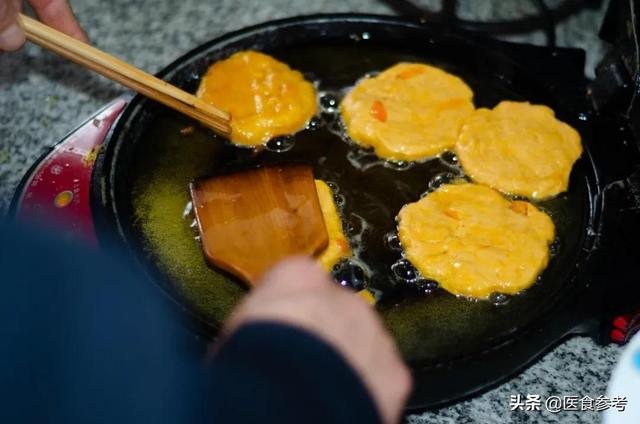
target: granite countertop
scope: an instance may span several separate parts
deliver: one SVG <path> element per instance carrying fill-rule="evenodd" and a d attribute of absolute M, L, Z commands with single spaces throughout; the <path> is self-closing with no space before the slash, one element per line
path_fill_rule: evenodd
<path fill-rule="evenodd" d="M 268 20 L 303 14 L 326 12 L 361 12 L 389 14 L 393 12 L 381 2 L 374 0 L 183 0 L 179 1 L 157 0 L 71 0 L 80 21 L 95 44 L 105 50 L 151 72 L 157 71 L 186 51 L 225 32 Z M 0 55 L 0 204 L 0 215 L 5 211 L 18 181 L 46 147 L 54 143 L 101 106 L 123 92 L 122 88 L 30 44 L 19 53 Z M 407 417 L 410 423 L 509 422 L 547 422 L 580 423 L 599 422 L 596 412 L 562 412 L 555 414 L 544 411 L 509 412 L 510 395 L 586 395 L 594 397 L 605 394 L 607 381 L 621 350 L 615 346 L 600 347 L 588 338 L 573 338 L 561 344 L 524 372 L 498 387 L 476 398 L 436 411 Z M 603 14 L 602 10 L 587 10 L 561 24 L 558 29 L 558 45 L 584 48 L 588 55 L 587 74 L 591 74 L 594 64 L 601 55 L 603 47 L 597 38 L 597 29 Z M 507 0 L 477 1 L 461 1 L 461 16 L 469 18 L 512 17 L 532 11 L 530 1 Z M 543 44 L 544 38 L 540 32 L 514 38 L 523 41 Z M 422 1 L 424 5 L 439 4 L 438 0 Z"/>

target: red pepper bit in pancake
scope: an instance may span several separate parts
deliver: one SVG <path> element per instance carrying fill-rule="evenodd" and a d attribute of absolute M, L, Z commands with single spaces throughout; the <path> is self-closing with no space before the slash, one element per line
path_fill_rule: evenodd
<path fill-rule="evenodd" d="M 445 215 L 451 218 L 456 219 L 460 219 L 460 217 L 458 213 L 454 210 L 450 209 L 445 209 L 444 212 Z"/>
<path fill-rule="evenodd" d="M 337 242 L 337 244 L 342 252 L 350 252 L 350 250 L 348 242 L 344 239 L 338 239 Z"/>
<path fill-rule="evenodd" d="M 448 109 L 460 108 L 461 107 L 465 104 L 466 100 L 462 98 L 458 98 L 454 99 L 450 99 L 441 102 L 436 105 L 437 109 L 441 110 Z"/>
<path fill-rule="evenodd" d="M 414 69 L 409 69 L 400 73 L 396 76 L 399 79 L 403 80 L 407 80 L 416 76 L 420 74 L 424 73 L 424 69 L 420 68 L 412 68 Z"/>
<path fill-rule="evenodd" d="M 513 201 L 509 207 L 512 210 L 517 213 L 527 216 L 528 214 L 528 203 L 523 201 Z"/>
<path fill-rule="evenodd" d="M 377 100 L 373 102 L 370 112 L 372 117 L 376 119 L 381 122 L 386 122 L 387 120 L 387 112 L 382 102 L 378 100 Z"/>

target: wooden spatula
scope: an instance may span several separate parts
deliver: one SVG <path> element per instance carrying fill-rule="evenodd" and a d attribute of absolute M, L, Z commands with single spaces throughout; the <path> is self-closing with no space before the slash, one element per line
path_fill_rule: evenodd
<path fill-rule="evenodd" d="M 251 170 L 199 180 L 191 184 L 191 196 L 206 259 L 211 264 L 235 275 L 251 286 L 255 286 L 264 272 L 281 259 L 295 254 L 314 255 L 325 249 L 328 243 L 328 236 L 321 210 L 311 167 L 300 165 L 286 165 L 255 168 Z"/>

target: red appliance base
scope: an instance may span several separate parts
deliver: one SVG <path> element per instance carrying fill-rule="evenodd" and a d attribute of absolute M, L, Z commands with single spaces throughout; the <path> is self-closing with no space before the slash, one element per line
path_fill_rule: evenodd
<path fill-rule="evenodd" d="M 90 203 L 90 185 L 95 160 L 110 129 L 122 111 L 127 102 L 125 98 L 119 98 L 108 105 L 70 133 L 38 161 L 24 178 L 14 198 L 12 207 L 14 218 L 21 221 L 52 224 L 74 237 L 81 238 L 92 244 L 96 243 L 95 231 Z"/>

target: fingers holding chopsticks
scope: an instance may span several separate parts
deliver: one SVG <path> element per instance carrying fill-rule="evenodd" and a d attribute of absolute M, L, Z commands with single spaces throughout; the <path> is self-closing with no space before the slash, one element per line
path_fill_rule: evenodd
<path fill-rule="evenodd" d="M 33 8 L 39 19 L 50 26 L 55 28 L 69 35 L 82 41 L 87 42 L 88 38 L 80 26 L 74 15 L 68 0 L 29 0 L 29 3 Z M 18 14 L 22 9 L 22 0 L 0 0 L 0 51 L 13 51 L 19 49 L 24 43 L 26 39 L 24 32 L 18 22 Z"/>
<path fill-rule="evenodd" d="M 56 29 L 81 41 L 85 42 L 89 41 L 86 34 L 77 21 L 69 3 L 67 0 L 28 0 L 40 20 L 44 23 Z"/>
<path fill-rule="evenodd" d="M 23 31 L 19 25 L 17 19 L 18 14 L 21 8 L 21 1 L 13 0 L 0 0 L 0 50 L 11 51 L 19 49 L 24 43 L 26 39 Z"/>

